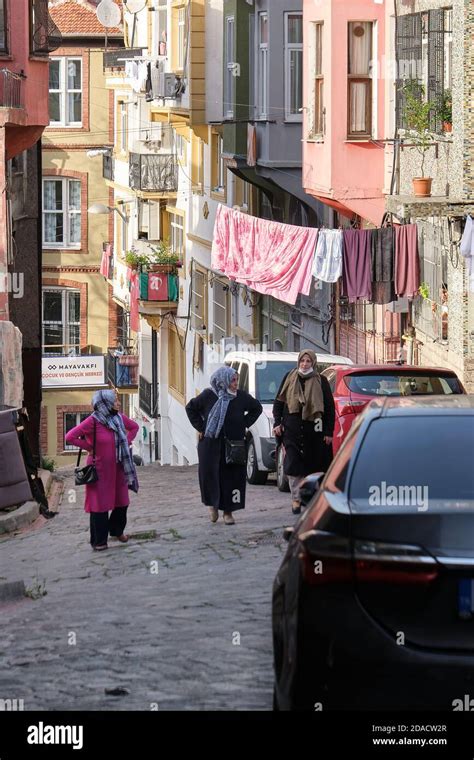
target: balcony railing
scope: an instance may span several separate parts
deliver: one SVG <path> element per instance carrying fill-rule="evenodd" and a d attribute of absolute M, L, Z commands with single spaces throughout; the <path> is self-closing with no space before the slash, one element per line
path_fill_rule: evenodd
<path fill-rule="evenodd" d="M 103 53 L 103 69 L 119 69 L 123 70 L 125 67 L 126 60 L 131 59 L 138 58 L 143 56 L 143 48 L 122 48 L 109 51 Z"/>
<path fill-rule="evenodd" d="M 177 192 L 178 186 L 178 166 L 175 154 L 146 154 L 130 153 L 129 166 L 129 184 L 132 189 L 151 192 Z"/>
<path fill-rule="evenodd" d="M 22 83 L 23 77 L 7 69 L 3 68 L 0 71 L 0 107 L 11 108 L 22 108 Z"/>
<path fill-rule="evenodd" d="M 140 375 L 139 380 L 139 408 L 152 419 L 158 417 L 158 385 L 153 389 L 153 384 Z"/>
<path fill-rule="evenodd" d="M 62 34 L 49 15 L 48 4 L 48 0 L 30 0 L 30 19 L 31 27 L 30 50 L 33 55 L 47 55 L 60 47 L 62 43 Z"/>
<path fill-rule="evenodd" d="M 107 380 L 114 388 L 138 388 L 138 371 L 139 357 L 135 354 L 121 354 L 112 349 L 108 351 L 107 360 Z"/>
<path fill-rule="evenodd" d="M 105 153 L 107 154 L 103 154 L 103 178 L 108 180 L 113 181 L 114 177 L 114 159 L 111 154 Z"/>

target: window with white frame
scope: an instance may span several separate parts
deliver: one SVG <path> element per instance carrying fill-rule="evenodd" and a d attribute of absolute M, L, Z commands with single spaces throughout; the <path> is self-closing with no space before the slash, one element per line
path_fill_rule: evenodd
<path fill-rule="evenodd" d="M 348 23 L 348 47 L 349 51 L 348 62 L 348 125 L 347 130 L 348 138 L 367 138 L 372 136 L 372 115 L 373 89 L 372 70 L 373 22 L 361 21 Z"/>
<path fill-rule="evenodd" d="M 80 351 L 80 291 L 71 289 L 58 288 L 43 289 L 42 339 L 44 355 L 78 355 Z"/>
<path fill-rule="evenodd" d="M 224 108 L 225 118 L 232 119 L 234 114 L 236 83 L 235 44 L 234 45 L 235 25 L 235 20 L 233 16 L 226 18 L 225 51 L 225 83 Z"/>
<path fill-rule="evenodd" d="M 78 425 L 88 417 L 90 416 L 90 412 L 68 412 L 63 414 L 63 428 L 64 434 L 63 447 L 63 451 L 78 451 L 78 447 L 74 445 L 66 443 L 66 436 L 68 432 Z"/>
<path fill-rule="evenodd" d="M 158 4 L 155 10 L 155 14 L 157 26 L 158 51 L 158 55 L 163 56 L 167 56 L 167 0 L 158 0 Z"/>
<path fill-rule="evenodd" d="M 314 25 L 314 87 L 313 113 L 313 124 L 312 126 L 314 135 L 320 135 L 324 134 L 325 125 L 324 122 L 324 79 L 322 71 L 323 37 L 323 29 L 324 27 L 322 22 L 316 22 Z"/>
<path fill-rule="evenodd" d="M 180 262 L 184 262 L 184 218 L 181 216 L 170 212 L 170 243 L 172 252 L 180 256 Z"/>
<path fill-rule="evenodd" d="M 212 292 L 213 304 L 213 326 L 212 330 L 213 340 L 215 343 L 219 342 L 228 335 L 228 330 L 230 311 L 229 285 L 221 281 L 216 279 L 213 284 Z"/>
<path fill-rule="evenodd" d="M 180 7 L 178 10 L 178 60 L 177 58 L 178 65 L 178 69 L 184 69 L 185 64 L 186 52 L 186 7 Z"/>
<path fill-rule="evenodd" d="M 120 102 L 120 148 L 121 152 L 127 152 L 127 133 L 128 123 L 127 104 L 124 102 Z"/>
<path fill-rule="evenodd" d="M 43 178 L 43 245 L 47 248 L 80 248 L 81 244 L 81 182 L 72 178 Z"/>
<path fill-rule="evenodd" d="M 173 130 L 174 141 L 176 153 L 178 160 L 183 161 L 185 160 L 185 149 L 186 149 L 184 136 L 180 132 Z"/>
<path fill-rule="evenodd" d="M 295 121 L 302 121 L 303 93 L 303 17 L 302 13 L 285 13 L 285 114 L 286 120 Z"/>
<path fill-rule="evenodd" d="M 207 299 L 208 295 L 207 284 L 207 270 L 195 266 L 193 270 L 191 288 L 192 288 L 191 301 L 191 325 L 193 329 L 199 332 L 203 332 L 207 330 Z"/>
<path fill-rule="evenodd" d="M 224 142 L 222 132 L 217 130 L 212 132 L 211 141 L 211 188 L 212 192 L 217 193 L 221 195 L 225 195 L 226 189 L 226 168 L 223 154 L 224 148 Z"/>
<path fill-rule="evenodd" d="M 257 88 L 258 96 L 258 113 L 260 118 L 266 118 L 268 115 L 268 12 L 262 12 L 258 14 L 258 63 L 257 80 L 258 84 Z"/>
<path fill-rule="evenodd" d="M 82 58 L 58 57 L 52 57 L 49 64 L 49 103 L 50 125 L 73 126 L 82 126 Z"/>

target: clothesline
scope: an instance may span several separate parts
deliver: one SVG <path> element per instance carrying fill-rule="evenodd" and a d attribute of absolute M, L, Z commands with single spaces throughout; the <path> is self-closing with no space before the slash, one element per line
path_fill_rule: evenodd
<path fill-rule="evenodd" d="M 299 293 L 309 296 L 313 279 L 328 283 L 334 283 L 341 279 L 341 293 L 352 302 L 363 299 L 382 304 L 404 297 L 413 298 L 419 293 L 420 275 L 417 229 L 415 223 L 363 230 L 314 228 L 301 227 L 257 218 L 220 204 L 216 216 L 211 257 L 211 265 L 230 279 L 245 285 L 264 295 L 269 295 L 294 306 Z"/>

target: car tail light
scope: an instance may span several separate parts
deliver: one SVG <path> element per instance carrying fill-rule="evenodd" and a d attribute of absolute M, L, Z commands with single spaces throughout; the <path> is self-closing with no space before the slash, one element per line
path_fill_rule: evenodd
<path fill-rule="evenodd" d="M 298 537 L 303 547 L 300 556 L 304 581 L 313 586 L 356 581 L 360 583 L 394 583 L 399 585 L 428 584 L 438 577 L 438 565 L 435 559 L 417 546 L 397 544 L 389 544 L 382 542 L 355 540 L 352 553 L 349 539 L 335 534 L 316 530 L 311 530 Z"/>
<path fill-rule="evenodd" d="M 361 413 L 368 402 L 363 400 L 339 399 L 336 402 L 336 409 L 339 416 L 351 414 L 357 414 Z"/>

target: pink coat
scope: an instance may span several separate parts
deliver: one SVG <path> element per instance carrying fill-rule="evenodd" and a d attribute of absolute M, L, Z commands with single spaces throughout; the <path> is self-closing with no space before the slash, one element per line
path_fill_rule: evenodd
<path fill-rule="evenodd" d="M 86 495 L 84 508 L 86 512 L 105 512 L 115 508 L 129 505 L 129 498 L 128 487 L 123 470 L 122 464 L 116 462 L 115 433 L 91 416 L 67 433 L 66 442 L 91 452 L 93 448 L 93 437 L 94 421 L 96 426 L 96 464 L 98 476 L 98 482 L 86 486 Z M 129 444 L 133 441 L 138 431 L 139 427 L 136 422 L 121 414 L 127 434 Z M 90 453 L 86 460 L 88 464 L 92 462 L 92 456 Z"/>

